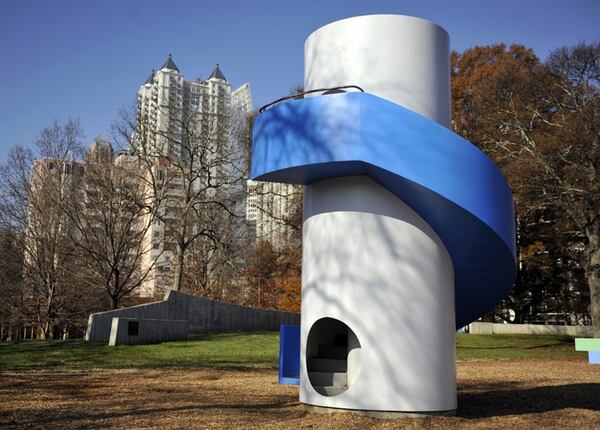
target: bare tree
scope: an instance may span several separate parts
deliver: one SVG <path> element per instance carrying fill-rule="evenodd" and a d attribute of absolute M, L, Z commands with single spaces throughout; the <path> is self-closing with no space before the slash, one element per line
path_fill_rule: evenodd
<path fill-rule="evenodd" d="M 232 124 L 230 115 L 226 107 L 220 105 L 215 109 L 215 113 L 177 109 L 172 104 L 159 108 L 168 119 L 168 126 L 163 128 L 138 114 L 134 115 L 130 109 L 122 109 L 119 119 L 113 127 L 114 133 L 122 139 L 130 139 L 131 152 L 140 160 L 140 175 L 148 190 L 152 204 L 147 211 L 157 208 L 155 215 L 164 228 L 163 249 L 173 256 L 173 289 L 181 290 L 187 252 L 196 241 L 202 241 L 204 245 L 197 247 L 207 253 L 202 261 L 210 261 L 216 250 L 227 246 L 223 232 L 233 223 L 242 218 L 242 201 L 247 168 L 246 149 L 240 140 L 247 132 L 241 124 Z"/>
<path fill-rule="evenodd" d="M 234 227 L 227 223 L 219 232 L 221 238 L 218 243 L 200 238 L 191 245 L 186 256 L 184 276 L 182 278 L 182 289 L 187 292 L 196 295 L 234 302 L 240 298 L 238 288 L 240 279 L 243 275 L 243 258 L 248 248 L 245 242 L 247 238 Z"/>
<path fill-rule="evenodd" d="M 72 243 L 67 239 L 71 224 L 63 209 L 73 202 L 77 192 L 79 170 L 77 161 L 81 155 L 82 131 L 78 121 L 69 120 L 62 125 L 57 122 L 42 131 L 34 146 L 35 150 L 17 146 L 10 153 L 8 162 L 0 167 L 0 212 L 5 223 L 18 232 L 22 239 L 23 255 L 23 293 L 28 312 L 34 319 L 42 338 L 52 337 L 53 326 L 84 312 L 80 306 L 72 306 L 81 300 L 83 293 L 77 286 L 74 274 L 75 264 Z"/>
<path fill-rule="evenodd" d="M 23 269 L 23 263 L 22 240 L 18 231 L 14 230 L 10 225 L 2 226 L 3 222 L 0 226 L 0 342 L 6 337 L 10 337 L 15 328 L 20 326 L 23 319 L 28 320 L 28 315 L 24 312 L 23 281 L 22 277 Z"/>
<path fill-rule="evenodd" d="M 489 154 L 501 165 L 514 190 L 520 221 L 541 223 L 539 214 L 552 213 L 554 234 L 562 243 L 583 236 L 584 253 L 570 252 L 572 246 L 562 246 L 561 253 L 568 252 L 575 258 L 581 253 L 580 264 L 588 281 L 591 305 L 590 312 L 594 325 L 600 330 L 600 184 L 598 176 L 600 161 L 600 96 L 598 74 L 600 66 L 600 43 L 590 45 L 582 44 L 572 48 L 560 48 L 551 54 L 546 65 L 541 63 L 531 50 L 517 45 L 508 48 L 503 45 L 473 48 L 461 54 L 453 53 L 453 99 L 454 127 Z M 557 259 L 546 265 L 551 271 L 558 263 Z M 521 256 L 538 255 L 530 252 L 522 252 Z M 533 249 L 540 245 L 530 239 Z"/>
<path fill-rule="evenodd" d="M 600 166 L 600 42 L 589 44 L 581 43 L 573 47 L 563 47 L 551 52 L 546 65 L 557 79 L 553 80 L 552 102 L 556 106 L 558 119 L 553 124 L 557 131 L 557 140 L 562 143 L 561 148 L 552 148 L 543 154 L 547 172 L 553 186 L 557 209 L 567 215 L 572 223 L 585 235 L 585 250 L 582 266 L 585 271 L 590 292 L 590 312 L 595 329 L 596 336 L 600 336 L 600 174 L 598 170 Z"/>
<path fill-rule="evenodd" d="M 110 301 L 110 309 L 116 309 L 124 298 L 128 296 L 141 286 L 144 281 L 150 277 L 154 270 L 154 261 L 151 257 L 152 243 L 146 236 L 148 231 L 154 220 L 155 209 L 149 204 L 145 184 L 138 179 L 139 161 L 133 157 L 121 156 L 115 166 L 112 162 L 112 148 L 107 145 L 96 141 L 93 145 L 106 145 L 111 155 L 110 159 L 98 160 L 90 156 L 83 166 L 84 172 L 81 178 L 82 187 L 76 203 L 67 205 L 64 209 L 73 227 L 70 231 L 70 238 L 76 249 L 78 260 L 78 275 L 81 281 L 105 291 Z"/>

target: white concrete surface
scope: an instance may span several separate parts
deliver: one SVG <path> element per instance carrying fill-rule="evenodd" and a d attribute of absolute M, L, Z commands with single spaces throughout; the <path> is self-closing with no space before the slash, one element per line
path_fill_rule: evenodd
<path fill-rule="evenodd" d="M 113 317 L 156 320 L 185 320 L 189 322 L 189 333 L 200 333 L 214 331 L 236 331 L 279 330 L 280 324 L 299 324 L 300 315 L 292 312 L 258 309 L 231 303 L 227 303 L 203 297 L 192 296 L 181 292 L 170 290 L 165 295 L 164 300 L 115 310 L 95 313 L 89 316 L 85 339 L 89 341 L 109 341 Z"/>
<path fill-rule="evenodd" d="M 368 177 L 357 176 L 321 181 L 307 187 L 304 204 L 302 317 L 301 322 L 301 374 L 300 401 L 312 405 L 361 410 L 436 412 L 456 409 L 455 346 L 453 268 L 448 252 L 435 232 L 407 205 Z M 351 371 L 352 357 L 349 361 L 349 389 L 336 396 L 322 396 L 316 392 L 308 379 L 306 361 L 307 334 L 315 322 L 324 317 L 334 318 L 348 325 L 354 332 L 360 345 L 360 362 L 358 374 Z"/>
<path fill-rule="evenodd" d="M 368 92 L 396 103 L 427 117 L 449 128 L 451 124 L 450 106 L 451 100 L 449 67 L 450 63 L 449 36 L 443 28 L 431 22 L 419 18 L 396 15 L 369 15 L 350 18 L 334 22 L 318 29 L 309 36 L 305 44 L 305 90 L 355 84 Z"/>
<path fill-rule="evenodd" d="M 367 177 L 348 177 L 322 181 L 305 187 L 303 249 L 300 401 L 311 405 L 368 411 L 431 413 L 456 410 L 454 271 L 448 252 L 434 231 L 406 204 Z M 305 45 L 305 90 L 355 84 L 373 94 L 417 112 L 450 128 L 449 38 L 445 30 L 435 24 L 418 18 L 389 15 L 373 15 L 345 19 L 322 27 L 309 36 Z M 316 393 L 307 376 L 307 335 L 314 322 L 323 317 L 337 318 L 354 330 L 361 347 L 359 358 L 350 355 L 348 373 L 349 388 L 340 394 L 327 396 Z M 358 372 L 354 371 L 356 362 L 360 364 Z"/>
<path fill-rule="evenodd" d="M 111 325 L 111 331 L 109 341 L 109 346 L 124 345 L 147 344 L 186 339 L 187 338 L 189 323 L 185 320 L 169 320 L 147 319 L 123 318 L 113 317 Z M 130 334 L 128 329 L 130 323 L 137 323 L 138 327 L 136 334 Z"/>
<path fill-rule="evenodd" d="M 469 334 L 528 334 L 551 335 L 561 335 L 577 337 L 594 337 L 593 326 L 575 326 L 553 325 L 529 324 L 503 324 L 479 322 L 475 322 L 468 325 Z"/>

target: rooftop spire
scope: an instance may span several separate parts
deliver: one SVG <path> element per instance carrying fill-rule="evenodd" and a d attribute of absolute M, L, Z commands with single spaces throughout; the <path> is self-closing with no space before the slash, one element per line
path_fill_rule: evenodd
<path fill-rule="evenodd" d="M 148 84 L 152 84 L 153 79 L 155 75 L 155 70 L 153 69 L 150 75 L 146 81 L 145 81 L 144 85 Z"/>
<path fill-rule="evenodd" d="M 179 72 L 179 70 L 172 58 L 172 55 L 169 53 L 168 59 L 166 60 L 161 69 L 161 70 L 164 69 L 174 70 L 178 72 Z"/>
<path fill-rule="evenodd" d="M 226 81 L 226 79 L 219 67 L 219 64 L 217 63 L 215 68 L 211 74 L 209 78 L 210 79 L 218 79 Z"/>

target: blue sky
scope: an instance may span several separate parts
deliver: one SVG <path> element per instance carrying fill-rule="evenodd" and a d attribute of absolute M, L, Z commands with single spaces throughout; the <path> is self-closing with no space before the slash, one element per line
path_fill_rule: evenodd
<path fill-rule="evenodd" d="M 120 106 L 133 102 L 137 90 L 153 68 L 159 68 L 170 52 L 182 72 L 188 79 L 208 76 L 216 63 L 220 63 L 222 71 L 234 87 L 248 81 L 251 86 L 256 107 L 288 93 L 290 89 L 303 82 L 303 46 L 305 38 L 317 28 L 332 21 L 352 16 L 377 13 L 391 13 L 418 16 L 441 24 L 450 33 L 452 49 L 462 51 L 472 46 L 499 43 L 520 43 L 533 48 L 542 59 L 555 47 L 600 40 L 600 0 L 504 0 L 500 1 L 466 0 L 438 1 L 416 0 L 338 0 L 304 1 L 268 0 L 239 1 L 115 0 L 108 1 L 0 0 L 0 162 L 4 162 L 10 147 L 16 144 L 30 144 L 42 128 L 51 124 L 54 119 L 80 118 L 88 140 L 108 130 Z"/>

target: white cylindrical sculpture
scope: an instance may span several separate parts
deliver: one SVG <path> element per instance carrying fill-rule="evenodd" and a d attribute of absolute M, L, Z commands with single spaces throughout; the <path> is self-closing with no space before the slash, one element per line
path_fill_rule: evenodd
<path fill-rule="evenodd" d="M 450 128 L 450 59 L 448 34 L 443 28 L 431 22 L 419 18 L 394 15 L 371 15 L 350 18 L 328 24 L 312 33 L 305 42 L 305 90 L 358 84 L 364 91 L 401 105 Z"/>
<path fill-rule="evenodd" d="M 308 405 L 366 411 L 421 413 L 444 413 L 456 410 L 454 279 L 453 265 L 445 246 L 430 226 L 409 206 L 367 176 L 353 176 L 320 181 L 305 187 L 303 249 L 300 400 Z M 367 92 L 401 105 L 448 127 L 450 123 L 449 43 L 447 34 L 441 27 L 418 18 L 389 15 L 376 15 L 351 18 L 327 25 L 317 30 L 308 38 L 305 48 L 305 90 L 357 84 Z"/>

